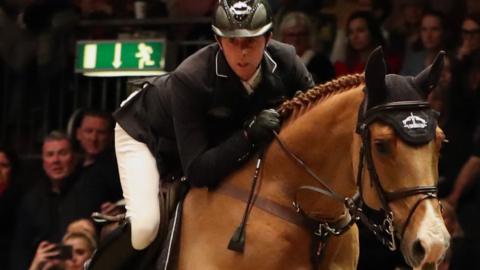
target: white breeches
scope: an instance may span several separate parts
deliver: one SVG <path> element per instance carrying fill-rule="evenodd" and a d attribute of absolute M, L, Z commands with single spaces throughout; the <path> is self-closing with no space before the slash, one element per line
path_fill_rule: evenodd
<path fill-rule="evenodd" d="M 131 224 L 132 238 L 132 246 L 139 251 L 147 247 L 155 238 L 157 234 L 160 221 L 159 204 L 158 193 L 159 195 L 159 174 L 155 159 L 145 144 L 133 139 L 120 125 L 116 124 L 115 129 L 115 147 L 121 184 L 126 204 L 127 216 L 130 220 Z"/>

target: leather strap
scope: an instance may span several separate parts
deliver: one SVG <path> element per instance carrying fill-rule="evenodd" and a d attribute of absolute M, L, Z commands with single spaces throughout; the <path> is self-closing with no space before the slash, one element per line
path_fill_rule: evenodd
<path fill-rule="evenodd" d="M 332 228 L 339 229 L 337 228 L 343 229 L 348 226 L 352 219 L 351 215 L 348 212 L 333 222 L 318 221 L 311 218 L 305 217 L 298 212 L 294 210 L 294 206 L 292 204 L 292 208 L 282 205 L 261 196 L 256 196 L 254 200 L 254 206 L 270 214 L 278 217 L 288 222 L 304 228 L 318 230 L 318 225 L 327 223 Z M 247 191 L 232 185 L 224 184 L 215 189 L 214 191 L 244 202 L 247 203 L 249 195 Z"/>
<path fill-rule="evenodd" d="M 292 208 L 287 207 L 265 198 L 258 196 L 256 196 L 254 200 L 254 206 L 268 213 L 281 218 L 289 222 L 297 225 L 303 227 L 305 227 L 309 225 L 302 216 L 301 216 Z M 248 192 L 242 189 L 232 185 L 224 184 L 215 189 L 214 191 L 244 202 L 247 203 L 248 197 L 249 196 Z"/>

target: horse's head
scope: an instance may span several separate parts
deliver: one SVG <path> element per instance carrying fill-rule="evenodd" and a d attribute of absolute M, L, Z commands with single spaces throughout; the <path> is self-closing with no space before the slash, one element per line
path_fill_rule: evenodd
<path fill-rule="evenodd" d="M 436 196 L 436 187 L 438 175 L 437 169 L 439 152 L 444 136 L 436 121 L 436 114 L 425 100 L 430 91 L 434 88 L 439 78 L 443 65 L 443 52 L 438 55 L 433 64 L 415 77 L 408 77 L 391 74 L 387 75 L 382 51 L 379 47 L 371 55 L 366 66 L 365 77 L 366 84 L 364 101 L 359 112 L 358 132 L 361 136 L 364 150 L 365 176 L 359 185 L 365 203 L 372 208 L 385 210 L 386 233 L 392 237 L 386 243 L 393 249 L 395 245 L 394 235 L 400 239 L 401 249 L 408 264 L 415 268 L 427 265 L 436 265 L 443 257 L 448 247 L 450 238 L 441 215 L 441 207 Z M 394 222 L 389 231 L 388 224 L 390 220 Z M 387 216 L 391 213 L 391 219 Z"/>

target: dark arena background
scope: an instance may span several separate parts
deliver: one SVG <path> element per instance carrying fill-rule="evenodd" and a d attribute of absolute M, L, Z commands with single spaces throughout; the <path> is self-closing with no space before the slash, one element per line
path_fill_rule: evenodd
<path fill-rule="evenodd" d="M 39 206 L 40 201 L 29 200 L 39 187 L 49 186 L 50 170 L 54 173 L 63 169 L 49 164 L 44 152 L 45 138 L 58 131 L 70 140 L 77 170 L 89 170 L 87 175 L 105 182 L 103 187 L 84 185 L 82 191 L 95 190 L 92 196 L 74 195 L 82 197 L 81 202 L 114 213 L 121 203 L 122 196 L 113 149 L 113 124 L 111 115 L 130 94 L 141 87 L 146 78 L 166 74 L 174 69 L 185 59 L 203 47 L 216 41 L 211 26 L 211 16 L 219 0 L 0 0 L 0 269 L 76 269 L 89 258 L 65 259 L 60 268 L 49 268 L 48 262 L 38 256 L 54 249 L 51 239 L 72 246 L 75 241 L 84 241 L 84 249 L 93 251 L 102 236 L 98 226 L 92 223 L 86 207 L 77 207 L 85 218 L 66 224 L 79 227 L 82 233 L 49 223 L 49 214 L 59 219 L 71 221 L 70 202 L 57 211 Z M 388 72 L 413 76 L 430 64 L 439 51 L 446 51 L 445 66 L 439 83 L 427 99 L 439 115 L 438 122 L 448 141 L 441 150 L 439 166 L 439 195 L 444 203 L 444 218 L 452 238 L 450 249 L 440 269 L 479 269 L 480 241 L 480 155 L 472 149 L 479 149 L 480 133 L 480 0 L 269 0 L 274 15 L 273 38 L 292 45 L 318 85 L 347 74 L 363 73 L 368 54 L 378 46 L 383 46 Z M 361 227 L 361 249 L 358 269 L 408 269 L 399 252 L 391 252 L 381 245 L 370 232 Z M 91 139 L 93 130 L 82 129 L 82 121 L 89 117 L 104 120 L 98 139 Z M 50 231 L 35 235 L 33 230 L 19 224 L 29 223 L 27 216 L 36 216 Z M 89 141 L 93 150 L 99 148 L 103 159 L 90 160 L 89 150 L 82 144 Z M 64 185 L 47 196 L 49 202 L 63 200 Z M 21 250 L 21 241 L 30 243 L 30 250 Z"/>

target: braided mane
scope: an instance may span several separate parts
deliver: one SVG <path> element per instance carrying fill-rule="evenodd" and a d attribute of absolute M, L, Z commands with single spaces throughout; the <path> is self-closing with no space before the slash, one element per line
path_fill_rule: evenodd
<path fill-rule="evenodd" d="M 362 83 L 364 83 L 364 73 L 360 74 L 356 74 L 343 76 L 323 84 L 317 85 L 310 89 L 305 92 L 300 92 L 293 97 L 292 99 L 288 100 L 281 104 L 277 111 L 280 113 L 284 120 L 293 115 L 300 116 L 294 113 L 308 107 L 315 102 L 322 100 L 334 94 L 340 93 L 358 86 Z"/>

